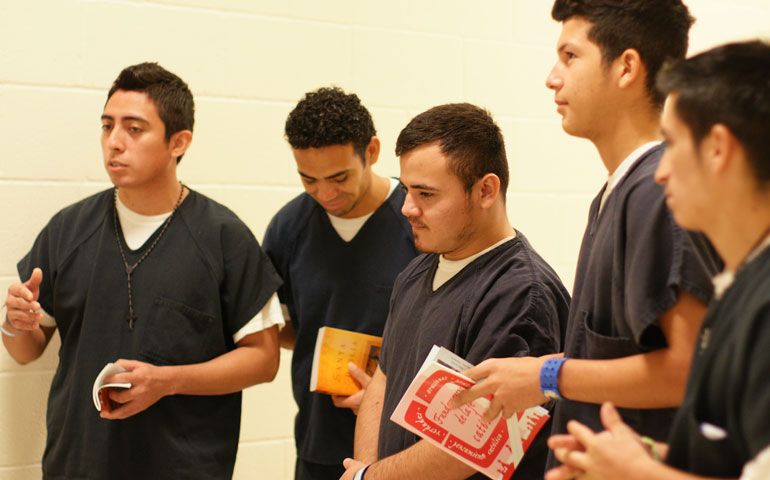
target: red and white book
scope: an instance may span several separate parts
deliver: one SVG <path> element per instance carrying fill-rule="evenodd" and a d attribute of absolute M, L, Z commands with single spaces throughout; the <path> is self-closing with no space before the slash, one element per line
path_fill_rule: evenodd
<path fill-rule="evenodd" d="M 491 422 L 486 422 L 483 416 L 489 406 L 489 399 L 482 397 L 456 409 L 449 409 L 450 400 L 460 392 L 472 386 L 476 382 L 459 373 L 474 366 L 443 347 L 434 346 L 390 418 L 394 422 L 444 450 L 493 480 L 509 480 L 532 441 L 549 418 L 548 411 L 540 406 L 529 408 L 507 419 L 499 415 Z"/>

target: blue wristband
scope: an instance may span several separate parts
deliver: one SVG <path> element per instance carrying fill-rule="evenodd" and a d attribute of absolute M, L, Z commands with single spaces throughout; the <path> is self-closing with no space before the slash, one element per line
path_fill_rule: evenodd
<path fill-rule="evenodd" d="M 540 374 L 540 387 L 543 395 L 550 399 L 559 400 L 563 400 L 564 398 L 558 388 L 558 378 L 559 372 L 563 364 L 569 358 L 560 357 L 556 358 L 550 358 L 546 360 L 541 369 Z"/>

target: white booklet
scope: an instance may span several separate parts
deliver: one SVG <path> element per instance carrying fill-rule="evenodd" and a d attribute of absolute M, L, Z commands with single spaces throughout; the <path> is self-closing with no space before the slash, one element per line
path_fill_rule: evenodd
<path fill-rule="evenodd" d="M 93 401 L 97 411 L 101 412 L 104 409 L 109 412 L 113 407 L 113 403 L 109 398 L 108 393 L 111 388 L 127 389 L 131 388 L 132 384 L 127 382 L 109 383 L 105 383 L 105 379 L 110 376 L 127 371 L 123 368 L 113 363 L 107 363 L 95 379 L 92 392 Z"/>
<path fill-rule="evenodd" d="M 489 406 L 489 399 L 482 397 L 456 409 L 449 409 L 450 400 L 460 392 L 477 383 L 459 372 L 474 366 L 447 349 L 434 346 L 393 413 L 391 420 L 447 452 L 490 478 L 494 480 L 506 480 L 510 479 L 527 449 L 549 417 L 547 410 L 539 406 L 530 408 L 507 419 L 499 415 L 490 424 L 484 420 L 484 415 Z"/>

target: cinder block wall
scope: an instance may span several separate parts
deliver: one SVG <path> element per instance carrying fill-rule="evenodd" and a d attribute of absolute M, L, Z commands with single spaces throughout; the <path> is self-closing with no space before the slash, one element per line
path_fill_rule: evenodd
<path fill-rule="evenodd" d="M 357 93 L 372 111 L 384 148 L 377 170 L 386 175 L 399 175 L 393 147 L 398 132 L 413 115 L 442 102 L 469 101 L 488 107 L 504 129 L 512 174 L 508 200 L 511 217 L 571 287 L 588 204 L 606 177 L 590 143 L 565 136 L 544 79 L 555 59 L 554 46 L 560 27 L 549 19 L 550 0 L 331 0 L 248 1 L 244 0 L 0 0 L 0 293 L 16 279 L 15 266 L 51 215 L 66 205 L 110 185 L 102 167 L 99 143 L 99 117 L 109 84 L 124 66 L 147 60 L 157 61 L 189 82 L 197 101 L 197 118 L 194 143 L 181 164 L 181 178 L 192 187 L 224 203 L 238 213 L 260 239 L 273 212 L 301 190 L 290 153 L 281 135 L 284 118 L 304 92 L 332 83 Z M 44 413 L 48 387 L 57 362 L 58 340 L 54 340 L 43 358 L 25 367 L 17 366 L 3 349 L 0 357 L 0 480 L 38 479 L 45 435 Z M 294 459 L 292 420 L 295 411 L 288 374 L 290 353 L 285 352 L 276 382 L 245 391 L 243 425 L 235 478 L 291 479 Z M 698 21 L 692 32 L 692 53 L 728 40 L 770 34 L 770 6 L 765 0 L 689 0 L 689 4 Z"/>

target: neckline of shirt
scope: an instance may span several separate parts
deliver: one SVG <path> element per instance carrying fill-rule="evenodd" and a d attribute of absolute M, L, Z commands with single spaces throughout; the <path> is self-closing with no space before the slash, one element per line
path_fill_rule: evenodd
<path fill-rule="evenodd" d="M 173 212 L 173 210 L 156 215 L 144 215 L 132 210 L 123 203 L 118 194 L 116 197 L 117 201 L 116 203 L 118 214 L 122 226 L 124 218 L 133 223 L 151 224 L 154 223 L 162 224 Z"/>
<path fill-rule="evenodd" d="M 157 215 L 143 215 L 132 210 L 125 205 L 117 194 L 116 207 L 121 228 L 126 245 L 133 251 L 141 247 L 165 221 L 173 212 L 173 210 L 168 212 Z"/>
<path fill-rule="evenodd" d="M 614 189 L 626 175 L 632 166 L 650 150 L 663 143 L 660 141 L 652 141 L 641 145 L 628 155 L 614 171 L 608 177 L 605 190 L 604 190 L 600 204 L 599 212 L 601 212 L 606 200 Z"/>
<path fill-rule="evenodd" d="M 736 270 L 725 269 L 712 278 L 712 283 L 714 287 L 714 298 L 717 300 L 721 299 L 726 290 L 734 283 L 736 276 Z M 739 268 L 740 269 L 754 261 L 762 252 L 770 246 L 770 235 L 767 235 L 762 242 L 755 247 L 747 256 L 745 260 Z"/>
<path fill-rule="evenodd" d="M 366 222 L 379 208 L 378 208 L 369 213 L 359 217 L 351 218 L 344 218 L 332 215 L 330 213 L 326 212 L 332 226 L 340 237 L 347 242 L 351 241 Z M 393 178 L 389 178 L 390 186 L 385 202 L 388 200 L 399 184 L 399 181 Z"/>
<path fill-rule="evenodd" d="M 446 259 L 443 255 L 439 255 L 439 260 L 433 280 L 433 291 L 435 291 L 452 278 L 468 265 L 481 256 L 491 251 L 516 237 L 516 234 L 503 239 L 483 250 L 475 254 L 460 260 L 452 260 Z"/>

